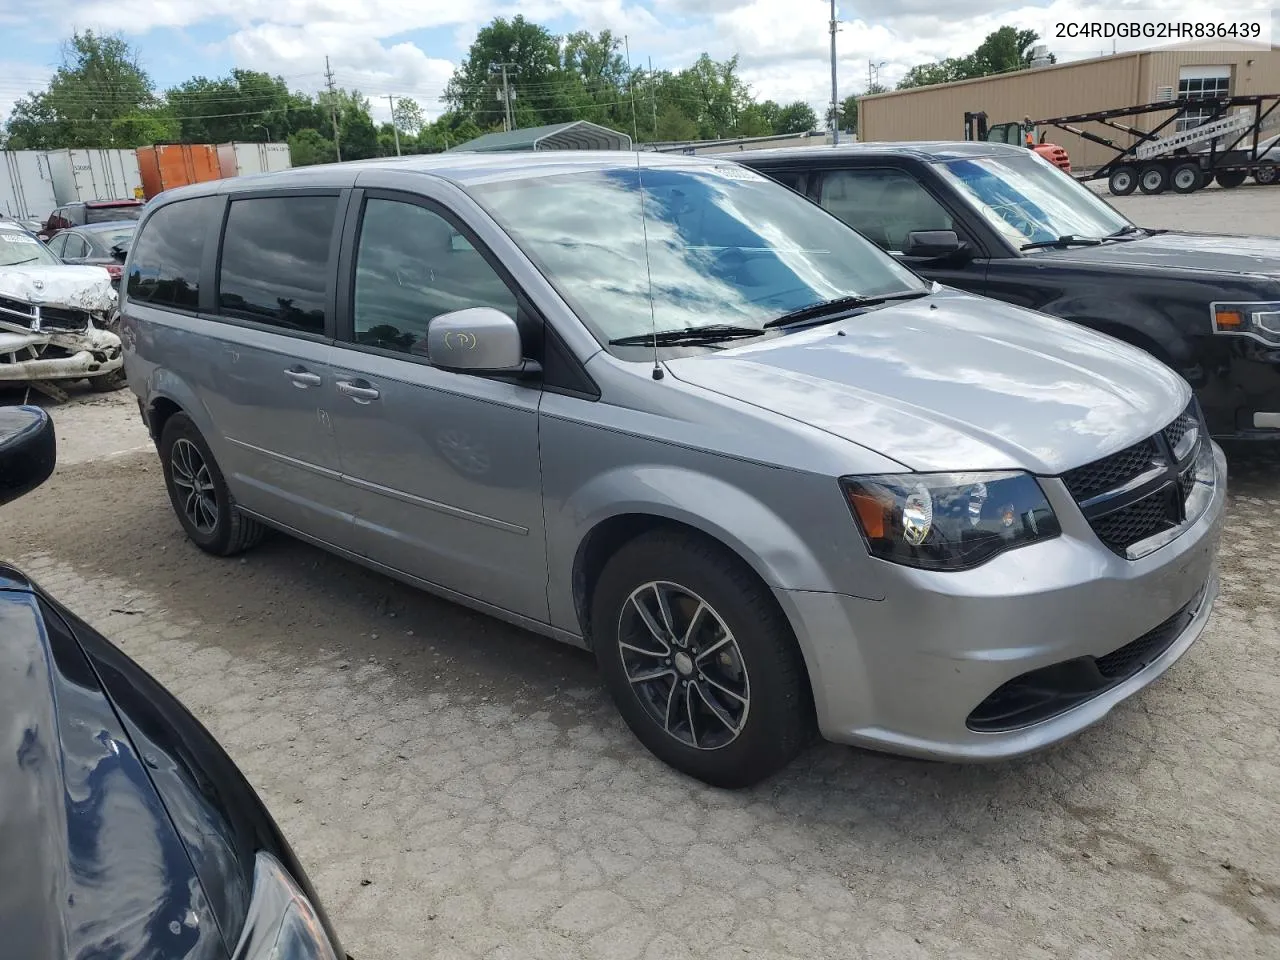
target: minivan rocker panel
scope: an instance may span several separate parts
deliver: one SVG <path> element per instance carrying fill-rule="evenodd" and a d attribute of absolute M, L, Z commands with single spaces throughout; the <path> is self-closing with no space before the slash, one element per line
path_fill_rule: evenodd
<path fill-rule="evenodd" d="M 685 773 L 720 787 L 745 787 L 783 768 L 812 736 L 940 759 L 990 760 L 1042 749 L 1088 726 L 1167 670 L 1201 636 L 1217 593 L 1216 557 L 1226 498 L 1226 465 L 1184 378 L 1139 350 L 1065 321 L 927 283 L 836 218 L 784 187 L 717 159 L 560 152 L 503 156 L 457 155 L 321 167 L 186 189 L 152 204 L 130 253 L 123 315 L 129 380 L 158 448 L 176 517 L 194 544 L 220 557 L 250 549 L 271 526 L 449 598 L 592 651 L 621 717 L 650 752 Z M 453 350 L 472 352 L 480 337 L 510 340 L 516 326 L 526 360 L 489 371 L 432 356 L 431 324 L 445 318 Z M 248 230 L 280 212 L 283 199 L 307 229 Z M 348 190 L 332 215 L 302 189 Z M 203 243 L 181 222 L 206 215 Z M 169 277 L 178 241 L 187 274 Z M 303 265 L 282 277 L 271 263 Z"/>
<path fill-rule="evenodd" d="M 1137 349 L 1049 317 L 988 300 L 945 290 L 930 297 L 897 304 L 778 339 L 668 362 L 668 367 L 679 379 L 815 426 L 920 471 L 1019 469 L 1052 476 L 1123 448 L 1156 432 L 1190 401 L 1191 391 L 1187 382 Z"/>

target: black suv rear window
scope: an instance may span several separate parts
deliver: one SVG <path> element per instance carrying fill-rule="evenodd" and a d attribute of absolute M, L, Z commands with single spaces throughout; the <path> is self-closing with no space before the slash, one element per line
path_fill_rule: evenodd
<path fill-rule="evenodd" d="M 144 208 L 142 204 L 130 204 L 126 205 L 98 207 L 86 207 L 86 222 L 91 224 L 104 222 L 140 219 L 141 213 Z"/>
<path fill-rule="evenodd" d="M 161 207 L 141 226 L 139 235 L 135 238 L 126 289 L 127 299 L 152 305 L 175 307 L 193 311 L 198 309 L 200 273 L 210 218 L 216 215 L 221 205 L 220 197 L 207 196 L 174 202 Z"/>
<path fill-rule="evenodd" d="M 300 332 L 321 334 L 325 333 L 327 292 L 331 276 L 330 247 L 338 206 L 337 196 L 308 196 L 250 198 L 231 202 L 223 237 L 218 294 L 219 313 Z"/>

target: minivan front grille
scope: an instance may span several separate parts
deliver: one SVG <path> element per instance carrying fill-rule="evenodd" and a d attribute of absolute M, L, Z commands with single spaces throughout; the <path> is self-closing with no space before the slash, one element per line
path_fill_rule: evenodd
<path fill-rule="evenodd" d="M 1063 473 L 1062 481 L 1081 508 L 1096 535 L 1111 550 L 1132 560 L 1131 548 L 1155 536 L 1179 528 L 1188 522 L 1187 504 L 1195 489 L 1197 464 L 1202 448 L 1208 439 L 1197 402 L 1193 399 L 1182 413 L 1160 432 L 1109 456 Z"/>
<path fill-rule="evenodd" d="M 1119 486 L 1150 468 L 1158 453 L 1156 445 L 1151 437 L 1130 447 L 1102 459 L 1070 471 L 1064 475 L 1063 479 L 1072 495 L 1079 501 L 1084 501 Z"/>

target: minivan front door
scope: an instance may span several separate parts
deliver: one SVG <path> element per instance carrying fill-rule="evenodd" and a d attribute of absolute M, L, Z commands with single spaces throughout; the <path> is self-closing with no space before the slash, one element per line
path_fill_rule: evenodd
<path fill-rule="evenodd" d="M 440 370 L 430 365 L 422 349 L 428 322 L 438 315 L 470 307 L 491 306 L 521 320 L 517 296 L 442 208 L 400 194 L 366 194 L 352 251 L 350 340 L 336 349 L 332 409 L 344 481 L 356 491 L 355 529 L 361 553 L 374 561 L 462 595 L 538 621 L 547 620 L 546 558 L 538 436 L 538 383 L 507 382 Z"/>

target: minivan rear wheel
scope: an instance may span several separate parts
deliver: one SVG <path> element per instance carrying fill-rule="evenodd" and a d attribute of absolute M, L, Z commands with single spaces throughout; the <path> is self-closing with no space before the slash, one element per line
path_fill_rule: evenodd
<path fill-rule="evenodd" d="M 782 769 L 806 746 L 813 734 L 813 710 L 804 664 L 790 627 L 763 583 L 734 555 L 702 537 L 680 531 L 660 531 L 640 536 L 623 547 L 605 564 L 592 599 L 592 642 L 604 680 L 626 724 L 650 752 L 679 771 L 716 787 L 745 788 Z"/>
<path fill-rule="evenodd" d="M 166 421 L 161 438 L 160 453 L 166 487 L 175 513 L 189 539 L 204 551 L 219 556 L 229 556 L 240 553 L 256 545 L 263 537 L 265 529 L 260 523 L 243 515 L 236 506 L 207 443 L 186 414 L 176 413 Z"/>

